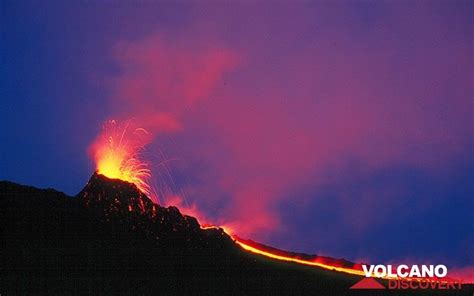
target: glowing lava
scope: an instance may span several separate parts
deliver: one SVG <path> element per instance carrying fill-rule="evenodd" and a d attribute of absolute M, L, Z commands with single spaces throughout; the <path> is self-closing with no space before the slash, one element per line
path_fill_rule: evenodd
<path fill-rule="evenodd" d="M 246 251 L 263 256 L 277 260 L 318 267 L 329 270 L 341 272 L 349 274 L 361 276 L 365 276 L 364 272 L 358 264 L 355 264 L 352 268 L 348 267 L 339 266 L 336 264 L 333 265 L 324 263 L 318 261 L 323 259 L 317 258 L 313 260 L 308 260 L 296 257 L 287 252 L 275 249 L 275 251 L 271 251 L 270 248 L 264 248 L 253 242 L 239 238 L 239 237 L 231 233 L 231 229 L 225 226 L 219 226 L 205 225 L 200 228 L 203 229 L 221 229 L 225 232 L 241 247 Z"/>
<path fill-rule="evenodd" d="M 140 153 L 147 142 L 148 135 L 147 131 L 142 128 L 136 128 L 132 129 L 129 124 L 122 127 L 113 120 L 109 120 L 104 124 L 102 132 L 91 147 L 91 153 L 95 161 L 97 172 L 109 178 L 123 180 L 135 184 L 137 188 L 150 197 L 152 196 L 151 188 L 148 181 L 151 177 L 151 172 L 148 163 L 140 158 Z"/>
<path fill-rule="evenodd" d="M 335 271 L 361 276 L 365 276 L 363 271 L 355 268 L 351 268 L 332 265 L 322 263 L 317 261 L 317 259 L 314 261 L 297 258 L 289 255 L 279 254 L 274 253 L 268 250 L 265 250 L 256 244 L 252 244 L 239 238 L 235 236 L 231 236 L 237 244 L 241 246 L 244 250 L 267 257 L 278 260 L 312 266 L 323 268 L 329 270 Z"/>

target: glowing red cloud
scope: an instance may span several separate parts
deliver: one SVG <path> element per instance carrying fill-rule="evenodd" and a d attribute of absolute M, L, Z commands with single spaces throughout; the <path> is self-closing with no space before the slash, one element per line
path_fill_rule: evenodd
<path fill-rule="evenodd" d="M 189 43 L 169 42 L 156 35 L 137 42 L 131 43 L 123 42 L 118 44 L 115 49 L 115 56 L 121 67 L 120 75 L 114 81 L 115 96 L 127 105 L 126 114 L 145 115 L 151 119 L 157 114 L 165 113 L 169 117 L 179 118 L 184 112 L 200 101 L 206 99 L 214 87 L 220 80 L 224 73 L 234 68 L 237 62 L 235 54 L 227 49 L 216 47 L 197 47 Z"/>
<path fill-rule="evenodd" d="M 118 108 L 124 117 L 136 117 L 144 122 L 145 127 L 160 116 L 168 119 L 154 125 L 157 130 L 179 132 L 176 145 L 172 147 L 185 161 L 202 163 L 204 169 L 191 174 L 199 176 L 199 182 L 182 189 L 192 192 L 191 198 L 203 211 L 217 213 L 212 218 L 233 226 L 241 236 L 275 229 L 284 230 L 285 225 L 280 220 L 278 207 L 284 200 L 303 204 L 305 200 L 293 192 L 301 185 L 321 186 L 335 178 L 330 172 L 345 171 L 353 160 L 361 164 L 362 173 L 392 166 L 409 166 L 434 171 L 467 152 L 466 137 L 469 116 L 464 95 L 451 98 L 438 95 L 444 89 L 434 82 L 446 80 L 447 73 L 454 73 L 455 59 L 464 58 L 466 53 L 461 49 L 456 57 L 443 54 L 457 49 L 432 47 L 422 60 L 415 52 L 405 57 L 404 65 L 392 64 L 393 48 L 399 48 L 399 41 L 386 37 L 394 34 L 390 28 L 382 27 L 379 48 L 355 47 L 352 35 L 328 30 L 338 38 L 321 39 L 305 48 L 288 53 L 276 42 L 274 48 L 260 47 L 258 42 L 237 45 L 232 51 L 208 39 L 205 28 L 184 37 L 171 38 L 166 35 L 156 35 L 132 42 L 121 42 L 115 49 L 115 57 L 120 70 L 113 83 L 114 96 L 123 108 Z M 349 193 L 339 196 L 341 206 L 347 214 L 343 219 L 360 232 L 383 217 L 372 205 L 377 204 L 379 208 L 388 208 L 400 198 L 397 188 L 371 189 L 363 197 Z M 267 50 L 285 51 L 280 60 L 272 60 L 264 54 Z M 435 31 L 420 28 L 426 41 L 436 40 Z M 257 38 L 263 29 L 257 26 L 249 35 Z M 290 38 L 291 34 L 283 32 L 281 38 Z M 408 66 L 410 76 L 403 74 Z M 461 88 L 463 81 L 453 83 Z M 387 197 L 381 200 L 380 193 Z"/>

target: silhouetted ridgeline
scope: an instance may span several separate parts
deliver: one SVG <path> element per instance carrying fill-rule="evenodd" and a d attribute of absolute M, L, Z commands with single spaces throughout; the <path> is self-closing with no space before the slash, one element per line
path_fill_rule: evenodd
<path fill-rule="evenodd" d="M 195 218 L 183 215 L 174 207 L 165 208 L 155 205 L 132 184 L 94 174 L 83 190 L 74 198 L 52 189 L 42 190 L 5 181 L 0 182 L 0 199 L 2 236 L 1 295 L 114 295 L 118 294 L 129 295 L 344 295 L 348 294 L 369 295 L 365 292 L 347 289 L 361 278 L 320 269 L 273 261 L 245 252 L 224 232 L 218 229 L 202 230 Z"/>

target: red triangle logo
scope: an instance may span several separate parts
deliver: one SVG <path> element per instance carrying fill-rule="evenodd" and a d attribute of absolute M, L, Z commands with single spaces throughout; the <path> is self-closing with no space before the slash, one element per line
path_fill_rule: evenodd
<path fill-rule="evenodd" d="M 352 289 L 386 289 L 383 285 L 378 282 L 373 278 L 368 278 L 366 277 L 349 288 Z"/>

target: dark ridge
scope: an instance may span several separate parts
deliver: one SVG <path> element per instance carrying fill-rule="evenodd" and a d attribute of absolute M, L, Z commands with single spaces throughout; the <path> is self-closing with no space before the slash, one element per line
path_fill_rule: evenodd
<path fill-rule="evenodd" d="M 160 249 L 167 252 L 178 252 L 182 254 L 195 249 L 208 252 L 218 252 L 225 250 L 237 249 L 231 238 L 221 229 L 214 229 L 202 230 L 196 218 L 181 214 L 178 208 L 171 206 L 166 208 L 155 204 L 133 184 L 115 179 L 110 179 L 102 175 L 95 173 L 80 193 L 76 196 L 77 202 L 86 208 L 90 209 L 101 222 L 112 222 L 116 224 L 125 225 L 124 229 L 135 231 L 140 235 L 146 236 L 149 240 L 159 246 L 166 244 L 176 244 L 179 248 L 168 247 Z"/>
<path fill-rule="evenodd" d="M 132 184 L 118 180 L 112 180 L 95 173 L 81 192 L 75 198 L 51 189 L 38 189 L 5 181 L 0 181 L 0 221 L 2 238 L 0 295 L 7 295 L 260 295 L 375 295 L 362 291 L 348 289 L 361 278 L 336 272 L 267 259 L 244 251 L 224 232 L 218 229 L 202 230 L 195 218 L 183 215 L 174 207 L 165 208 L 154 204 Z M 436 291 L 426 290 L 426 295 L 471 295 L 470 291 Z M 419 295 L 421 291 L 415 291 L 410 295 Z M 376 295 L 382 295 L 378 290 Z"/>

